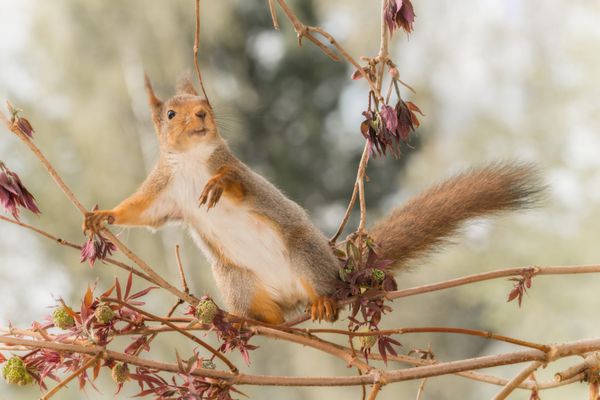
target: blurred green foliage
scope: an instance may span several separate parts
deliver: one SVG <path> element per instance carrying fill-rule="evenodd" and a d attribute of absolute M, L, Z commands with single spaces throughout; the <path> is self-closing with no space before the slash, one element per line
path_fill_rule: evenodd
<path fill-rule="evenodd" d="M 577 0 L 574 4 L 491 1 L 416 3 L 417 22 L 410 40 L 397 34 L 393 51 L 403 78 L 418 90 L 414 99 L 427 115 L 411 150 L 399 160 L 374 160 L 369 166 L 368 202 L 371 220 L 441 176 L 478 162 L 519 156 L 540 163 L 553 190 L 543 211 L 467 227 L 462 244 L 427 261 L 429 265 L 399 277 L 402 288 L 496 267 L 597 262 L 600 255 L 596 245 L 600 174 L 597 155 L 600 112 L 598 105 L 600 56 L 597 24 L 600 8 L 594 1 Z M 111 207 L 132 192 L 145 177 L 157 154 L 143 87 L 143 72 L 148 71 L 160 96 L 169 97 L 178 76 L 192 69 L 193 2 L 181 0 L 80 1 L 0 0 L 1 31 L 19 32 L 0 39 L 0 50 L 11 49 L 11 56 L 0 59 L 0 98 L 8 98 L 24 110 L 37 130 L 35 139 L 86 206 Z M 266 1 L 233 0 L 226 2 L 203 2 L 201 60 L 204 78 L 223 132 L 237 155 L 310 211 L 316 223 L 329 233 L 336 228 L 350 194 L 362 143 L 358 127 L 366 101 L 366 84 L 348 80 L 352 70 L 344 63 L 334 63 L 308 42 L 297 48 L 295 33 L 280 14 L 281 32 L 273 31 Z M 512 284 L 500 281 L 398 301 L 386 322 L 389 327 L 443 325 L 492 330 L 529 340 L 558 341 L 597 335 L 593 314 L 599 304 L 593 288 L 597 277 L 536 278 L 522 310 L 504 302 Z M 80 264 L 78 253 L 0 223 L 0 318 L 24 326 L 47 315 L 57 296 L 76 306 L 87 284 L 97 279 L 100 289 L 111 285 L 116 269 L 99 264 L 92 270 Z M 0 158 L 19 173 L 38 198 L 43 216 L 26 220 L 73 242 L 82 242 L 81 218 L 21 144 L 0 131 Z M 299 1 L 290 2 L 306 23 L 324 25 L 356 55 L 374 55 L 378 46 L 378 5 L 363 0 Z M 181 243 L 193 292 L 218 296 L 207 263 L 180 227 L 169 227 L 154 235 L 144 230 L 122 231 L 121 237 L 171 281 L 178 282 L 173 245 Z M 260 348 L 252 356 L 251 373 L 302 375 L 353 374 L 336 360 L 307 349 L 257 338 Z M 447 335 L 401 336 L 406 351 L 431 345 L 439 359 L 463 358 L 510 349 L 488 341 Z M 490 398 L 496 388 L 451 376 L 427 382 L 424 398 Z M 337 397 L 360 398 L 359 388 L 242 388 L 252 398 L 320 399 Z M 174 335 L 157 342 L 149 356 L 173 361 L 175 348 L 185 354 L 192 346 Z M 384 387 L 381 400 L 415 396 L 418 381 Z M 37 398 L 37 391 L 10 387 L 0 381 L 0 400 Z M 582 397 L 586 387 L 580 386 L 543 394 L 543 399 Z M 114 385 L 108 376 L 100 377 L 101 394 L 88 390 L 87 398 L 112 398 Z M 174 299 L 154 292 L 148 305 L 156 314 L 165 311 Z M 82 396 L 73 385 L 60 399 L 78 399 Z M 492 371 L 509 377 L 515 368 Z M 542 378 L 549 379 L 553 372 L 541 371 Z M 133 384 L 123 393 L 134 394 Z"/>

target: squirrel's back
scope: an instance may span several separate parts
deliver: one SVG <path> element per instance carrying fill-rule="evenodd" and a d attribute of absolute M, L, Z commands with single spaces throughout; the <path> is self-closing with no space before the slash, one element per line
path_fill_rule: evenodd
<path fill-rule="evenodd" d="M 371 235 L 380 247 L 380 258 L 387 260 L 394 260 L 396 268 L 406 267 L 410 261 L 426 255 L 448 240 L 460 227 L 464 221 L 474 218 L 491 215 L 501 212 L 529 207 L 539 200 L 544 188 L 534 167 L 530 164 L 505 162 L 493 164 L 480 169 L 469 170 L 432 187 L 411 199 L 375 225 L 371 230 Z"/>

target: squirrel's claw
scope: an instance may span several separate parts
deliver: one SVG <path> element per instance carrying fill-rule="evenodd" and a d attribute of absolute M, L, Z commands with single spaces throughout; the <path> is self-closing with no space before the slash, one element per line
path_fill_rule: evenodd
<path fill-rule="evenodd" d="M 199 206 L 206 204 L 208 210 L 215 206 L 220 199 L 223 193 L 224 189 L 220 183 L 218 179 L 210 179 L 207 183 L 204 188 L 202 193 L 199 198 Z"/>
<path fill-rule="evenodd" d="M 323 296 L 316 299 L 310 308 L 311 317 L 312 321 L 319 320 L 317 321 L 325 320 L 329 322 L 333 322 L 337 320 L 338 316 L 337 310 L 337 306 L 335 300 L 329 297 Z"/>
<path fill-rule="evenodd" d="M 99 233 L 102 229 L 105 222 L 112 224 L 114 221 L 114 216 L 110 213 L 106 211 L 94 211 L 90 212 L 87 212 L 84 217 L 83 228 L 83 234 L 94 233 Z"/>

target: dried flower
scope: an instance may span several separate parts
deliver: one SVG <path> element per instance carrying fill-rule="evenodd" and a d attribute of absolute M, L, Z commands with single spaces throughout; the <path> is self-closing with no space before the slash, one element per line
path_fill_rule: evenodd
<path fill-rule="evenodd" d="M 410 0 L 388 0 L 385 9 L 385 20 L 391 35 L 397 28 L 402 28 L 407 33 L 411 33 L 413 29 L 413 24 L 415 17 L 414 9 Z"/>
<path fill-rule="evenodd" d="M 15 219 L 19 220 L 20 207 L 26 208 L 35 214 L 39 214 L 40 212 L 33 196 L 25 187 L 17 174 L 9 170 L 4 163 L 0 162 L 0 203 L 6 210 L 12 214 Z"/>
<path fill-rule="evenodd" d="M 216 305 L 212 300 L 207 298 L 200 301 L 197 306 L 196 311 L 196 318 L 205 324 L 211 324 L 216 316 L 218 309 Z"/>
<path fill-rule="evenodd" d="M 15 120 L 14 124 L 15 123 L 20 132 L 21 132 L 30 138 L 32 138 L 34 132 L 33 128 L 28 120 L 25 118 L 20 117 L 16 116 Z"/>
<path fill-rule="evenodd" d="M 29 121 L 25 118 L 18 115 L 23 110 L 13 107 L 9 102 L 8 107 L 11 113 L 11 123 L 15 125 L 18 130 L 30 138 L 34 137 L 33 136 L 34 130 L 31 125 Z"/>
<path fill-rule="evenodd" d="M 111 374 L 113 380 L 118 384 L 121 384 L 125 382 L 129 379 L 129 370 L 126 364 L 119 362 L 112 367 Z"/>
<path fill-rule="evenodd" d="M 363 112 L 365 119 L 361 124 L 360 130 L 363 135 L 369 142 L 372 154 L 386 155 L 388 150 L 391 150 L 395 157 L 400 157 L 400 143 L 408 141 L 410 132 L 415 130 L 420 124 L 418 119 L 416 113 L 422 114 L 421 110 L 412 102 L 405 102 L 400 99 L 394 108 L 387 104 L 382 105 L 379 111 L 367 111 Z"/>
<path fill-rule="evenodd" d="M 3 377 L 9 384 L 13 384 L 17 385 L 22 386 L 29 384 L 33 381 L 32 375 L 28 372 L 27 367 L 23 360 L 19 357 L 15 356 L 8 360 L 6 364 L 3 369 Z"/>
<path fill-rule="evenodd" d="M 95 310 L 94 314 L 96 319 L 98 323 L 102 324 L 106 324 L 110 322 L 114 319 L 115 315 L 115 313 L 110 306 L 106 305 L 107 304 L 103 304 L 99 306 Z"/>
<path fill-rule="evenodd" d="M 52 315 L 52 319 L 55 326 L 61 329 L 67 329 L 71 327 L 76 323 L 72 315 L 67 311 L 66 307 L 62 306 L 61 307 L 57 307 L 54 311 Z"/>

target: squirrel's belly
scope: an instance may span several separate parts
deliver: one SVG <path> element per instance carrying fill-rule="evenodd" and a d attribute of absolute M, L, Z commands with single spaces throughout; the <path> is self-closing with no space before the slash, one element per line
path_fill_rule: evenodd
<path fill-rule="evenodd" d="M 188 214 L 186 219 L 194 238 L 207 255 L 212 258 L 222 257 L 224 262 L 232 263 L 234 267 L 250 269 L 264 285 L 275 301 L 285 304 L 293 304 L 308 300 L 308 296 L 299 276 L 295 273 L 290 262 L 290 256 L 283 237 L 274 223 L 265 217 L 254 213 L 238 203 L 234 204 L 226 198 L 222 198 L 216 206 L 207 211 L 206 207 L 201 207 Z"/>

